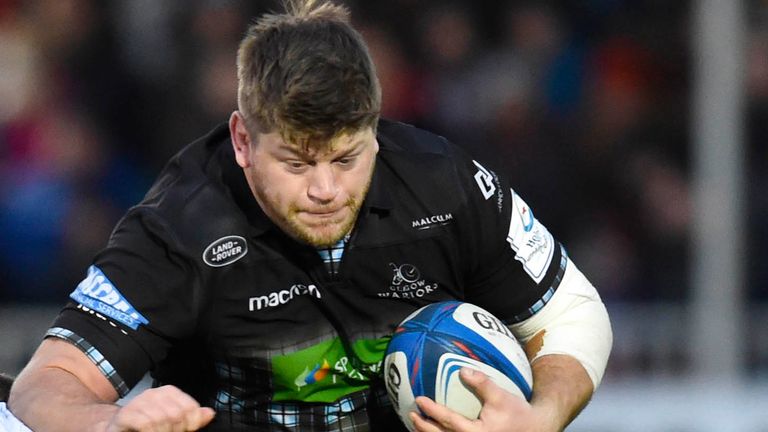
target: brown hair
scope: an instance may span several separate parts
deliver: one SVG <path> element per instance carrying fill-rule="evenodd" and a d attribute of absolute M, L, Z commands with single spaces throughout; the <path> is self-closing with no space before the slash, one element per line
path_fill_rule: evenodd
<path fill-rule="evenodd" d="M 10 393 L 10 390 L 14 380 L 13 377 L 0 372 L 0 402 L 6 402 Z"/>
<path fill-rule="evenodd" d="M 238 50 L 238 106 L 245 119 L 249 130 L 263 133 L 278 132 L 286 142 L 298 145 L 306 149 L 311 145 L 325 146 L 329 140 L 344 133 L 354 132 L 366 127 L 376 127 L 381 103 L 381 90 L 369 52 L 360 34 L 350 26 L 348 9 L 325 0 L 285 0 L 285 13 L 264 15 L 251 25 Z"/>

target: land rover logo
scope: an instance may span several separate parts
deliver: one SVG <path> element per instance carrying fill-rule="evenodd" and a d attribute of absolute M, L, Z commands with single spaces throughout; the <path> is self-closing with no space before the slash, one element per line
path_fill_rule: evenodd
<path fill-rule="evenodd" d="M 203 254 L 203 259 L 206 264 L 213 267 L 221 267 L 232 263 L 238 260 L 247 254 L 248 250 L 246 240 L 242 237 L 233 235 L 220 238 L 209 245 L 205 250 Z"/>

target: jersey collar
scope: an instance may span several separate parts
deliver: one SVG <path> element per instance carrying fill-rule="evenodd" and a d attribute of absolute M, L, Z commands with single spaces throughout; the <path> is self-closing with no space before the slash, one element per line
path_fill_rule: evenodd
<path fill-rule="evenodd" d="M 255 236 L 261 235 L 273 227 L 275 227 L 274 223 L 269 219 L 258 204 L 251 191 L 243 172 L 235 162 L 234 153 L 230 143 L 225 150 L 224 157 L 226 160 L 222 163 L 224 182 L 228 187 L 233 199 L 237 205 L 243 212 L 251 229 L 251 234 Z"/>
<path fill-rule="evenodd" d="M 377 155 L 376 164 L 369 188 L 363 206 L 364 214 L 381 211 L 387 212 L 392 209 L 392 199 L 386 184 L 393 184 L 390 180 L 393 174 L 389 168 L 379 155 Z"/>

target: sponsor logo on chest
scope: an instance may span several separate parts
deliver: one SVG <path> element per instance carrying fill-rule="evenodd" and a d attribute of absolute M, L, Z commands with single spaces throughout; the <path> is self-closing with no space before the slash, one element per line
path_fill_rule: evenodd
<path fill-rule="evenodd" d="M 389 265 L 393 273 L 393 275 L 387 291 L 377 293 L 378 297 L 383 298 L 398 298 L 407 299 L 420 298 L 438 289 L 438 282 L 429 283 L 422 277 L 420 272 L 417 267 L 411 264 L 404 264 L 400 265 L 390 262 Z"/>
<path fill-rule="evenodd" d="M 234 235 L 230 235 L 221 238 L 215 241 L 208 246 L 203 253 L 203 261 L 208 265 L 212 267 L 221 267 L 233 263 L 246 255 L 248 251 L 246 239 L 242 237 Z"/>
<path fill-rule="evenodd" d="M 413 220 L 412 223 L 412 227 L 419 230 L 423 230 L 445 225 L 451 223 L 454 219 L 451 213 L 442 214 L 434 215 Z"/>
<path fill-rule="evenodd" d="M 318 299 L 322 299 L 321 294 L 316 285 L 312 284 L 308 285 L 299 284 L 295 284 L 288 289 L 272 292 L 266 295 L 258 296 L 249 298 L 249 311 L 257 311 L 285 304 L 299 296 L 313 296 Z"/>

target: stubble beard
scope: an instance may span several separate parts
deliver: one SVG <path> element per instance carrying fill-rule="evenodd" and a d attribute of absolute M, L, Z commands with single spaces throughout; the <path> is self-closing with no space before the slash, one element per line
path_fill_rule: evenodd
<path fill-rule="evenodd" d="M 362 206 L 362 202 L 369 189 L 373 173 L 373 171 L 367 181 L 365 187 L 359 195 L 348 198 L 343 207 L 339 211 L 346 209 L 348 213 L 347 220 L 332 220 L 322 224 L 311 226 L 301 222 L 298 216 L 302 211 L 296 204 L 291 204 L 286 212 L 281 212 L 268 196 L 257 193 L 258 200 L 263 209 L 276 225 L 289 236 L 303 243 L 316 247 L 327 247 L 335 245 L 347 235 L 353 228 Z M 339 226 L 334 230 L 332 226 Z"/>
<path fill-rule="evenodd" d="M 347 200 L 344 207 L 347 211 L 347 215 L 345 220 L 332 220 L 326 223 L 310 226 L 300 222 L 298 215 L 301 211 L 296 207 L 292 205 L 285 219 L 287 225 L 286 230 L 289 235 L 304 243 L 317 247 L 326 247 L 334 245 L 344 238 L 352 229 L 357 219 L 361 204 L 358 199 L 352 197 Z"/>

